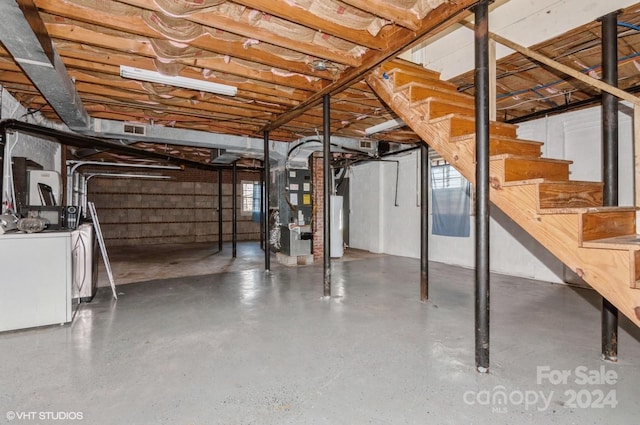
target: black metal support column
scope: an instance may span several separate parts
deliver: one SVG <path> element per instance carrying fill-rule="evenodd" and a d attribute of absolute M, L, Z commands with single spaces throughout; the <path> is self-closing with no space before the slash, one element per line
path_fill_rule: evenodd
<path fill-rule="evenodd" d="M 428 154 L 429 146 L 423 143 L 420 150 L 421 156 L 421 241 L 420 274 L 420 298 L 423 302 L 427 301 L 429 297 L 428 290 L 428 262 L 429 258 L 428 253 L 429 224 L 428 203 L 428 192 L 429 178 L 428 169 L 429 161 Z"/>
<path fill-rule="evenodd" d="M 4 183 L 4 166 L 6 139 L 6 131 L 1 131 L 0 134 L 0 189 L 1 191 Z M 2 208 L 0 205 L 0 213 L 2 213 Z M 2 111 L 0 107 L 0 116 Z M 0 200 L 2 197 L 0 194 Z M 1 120 L 1 115 L 0 118 Z"/>
<path fill-rule="evenodd" d="M 602 128 L 603 158 L 602 171 L 604 187 L 603 196 L 603 206 L 618 206 L 618 97 L 602 91 Z M 618 86 L 618 60 L 617 37 L 617 17 L 620 12 L 613 12 L 601 18 L 602 28 L 602 81 L 616 87 Z M 616 307 L 603 297 L 602 314 L 602 354 L 604 359 L 610 361 L 617 361 L 618 343 L 618 311 Z"/>
<path fill-rule="evenodd" d="M 232 169 L 232 257 L 236 259 L 237 251 L 237 165 L 234 161 Z"/>
<path fill-rule="evenodd" d="M 265 213 L 264 206 L 264 186 L 265 180 L 264 175 L 265 177 L 264 170 L 264 162 L 263 164 L 263 168 L 260 174 L 260 211 L 259 209 L 260 215 L 260 245 L 261 249 L 265 250 L 264 227 L 265 222 L 264 217 Z"/>
<path fill-rule="evenodd" d="M 482 373 L 487 373 L 489 369 L 489 345 L 490 316 L 489 231 L 489 73 L 488 0 L 482 0 L 475 7 L 475 74 L 476 164 L 476 213 L 475 286 L 475 360 L 477 370 Z"/>
<path fill-rule="evenodd" d="M 218 250 L 222 252 L 223 246 L 223 212 L 222 189 L 222 169 L 218 169 Z"/>
<path fill-rule="evenodd" d="M 270 240 L 269 217 L 269 203 L 270 181 L 270 163 L 269 140 L 269 132 L 265 131 L 264 134 L 264 154 L 263 177 L 264 181 L 263 192 L 263 199 L 262 203 L 264 212 L 263 217 L 263 223 L 265 246 L 265 271 L 270 271 L 270 245 L 269 240 Z"/>
<path fill-rule="evenodd" d="M 331 296 L 331 269 L 330 230 L 331 204 L 330 200 L 331 194 L 331 184 L 332 178 L 330 165 L 331 161 L 330 144 L 331 137 L 330 116 L 330 95 L 323 95 L 323 173 L 324 177 L 323 182 L 323 246 L 324 250 L 323 255 L 324 283 L 324 296 L 327 297 Z"/>

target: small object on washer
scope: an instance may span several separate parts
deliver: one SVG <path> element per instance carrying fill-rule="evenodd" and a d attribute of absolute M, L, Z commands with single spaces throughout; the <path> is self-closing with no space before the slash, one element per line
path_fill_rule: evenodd
<path fill-rule="evenodd" d="M 17 226 L 19 230 L 28 233 L 35 233 L 43 231 L 47 226 L 47 220 L 37 217 L 29 217 L 27 218 L 23 218 L 18 221 Z"/>
<path fill-rule="evenodd" d="M 17 226 L 18 218 L 12 214 L 2 214 L 0 217 L 0 234 L 3 234 L 9 231 L 16 230 Z"/>

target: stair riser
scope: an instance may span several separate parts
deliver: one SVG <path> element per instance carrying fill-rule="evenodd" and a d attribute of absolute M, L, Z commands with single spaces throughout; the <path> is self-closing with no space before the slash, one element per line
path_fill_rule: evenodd
<path fill-rule="evenodd" d="M 490 139 L 489 155 L 492 156 L 508 154 L 528 157 L 539 158 L 541 154 L 540 147 L 539 145 L 527 143 L 523 143 L 516 140 L 502 140 Z M 464 139 L 453 143 L 462 145 L 462 144 L 471 146 L 471 153 L 475 158 L 475 137 Z"/>
<path fill-rule="evenodd" d="M 586 213 L 580 215 L 580 225 L 579 229 L 581 242 L 591 241 L 601 239 L 621 236 L 632 235 L 636 233 L 636 213 L 633 211 L 617 212 L 614 211 L 610 212 Z"/>
<path fill-rule="evenodd" d="M 602 206 L 602 185 L 598 183 L 590 184 L 577 184 L 568 182 L 567 184 L 552 183 L 552 184 L 542 183 L 538 185 L 538 200 L 540 209 L 556 209 L 569 208 L 598 207 Z"/>
<path fill-rule="evenodd" d="M 451 118 L 451 124 L 450 137 L 453 139 L 464 137 L 475 134 L 475 123 L 474 119 L 455 116 Z M 509 138 L 516 138 L 516 127 L 507 125 L 503 125 L 495 122 L 490 122 L 490 135 L 495 136 Z M 455 142 L 457 140 L 450 140 Z"/>
<path fill-rule="evenodd" d="M 503 182 L 538 179 L 542 178 L 550 180 L 568 180 L 569 176 L 569 164 L 557 162 L 546 162 L 543 160 L 513 159 L 509 158 L 503 160 L 503 174 L 497 176 Z"/>
<path fill-rule="evenodd" d="M 473 98 L 469 98 L 456 92 L 441 91 L 433 88 L 432 87 L 422 86 L 418 84 L 413 84 L 403 88 L 409 92 L 409 98 L 411 105 L 429 98 L 433 98 L 444 103 L 452 103 L 458 105 L 465 106 L 471 110 L 471 117 L 475 116 L 473 112 L 475 105 Z"/>
<path fill-rule="evenodd" d="M 506 154 L 510 154 L 524 156 L 528 156 L 538 158 L 541 154 L 540 145 L 526 143 L 522 143 L 515 141 L 509 141 L 490 139 L 490 156 Z"/>
<path fill-rule="evenodd" d="M 424 100 L 413 104 L 412 107 L 420 107 L 421 104 L 425 104 L 422 106 L 428 108 L 428 119 L 430 120 L 439 118 L 452 113 L 473 117 L 475 112 L 473 108 L 468 107 L 451 103 L 447 103 L 437 100 L 430 99 L 428 100 Z"/>

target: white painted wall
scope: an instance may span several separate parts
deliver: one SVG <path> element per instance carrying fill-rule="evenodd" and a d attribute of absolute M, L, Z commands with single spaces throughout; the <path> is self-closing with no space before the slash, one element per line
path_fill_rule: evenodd
<path fill-rule="evenodd" d="M 490 31 L 527 47 L 548 40 L 614 11 L 637 4 L 637 0 L 510 0 L 508 1 L 498 1 L 489 16 Z M 474 39 L 472 30 L 458 25 L 445 34 L 429 40 L 413 50 L 413 61 L 423 64 L 428 68 L 442 73 L 442 78 L 446 80 L 472 70 L 474 65 L 473 44 Z M 495 47 L 498 60 L 514 51 L 499 45 Z"/>
<path fill-rule="evenodd" d="M 384 216 L 381 212 L 381 206 L 384 201 L 384 194 L 381 189 L 383 176 L 382 168 L 383 164 L 379 162 L 370 162 L 350 169 L 350 210 L 349 233 L 350 246 L 376 253 L 383 252 L 383 240 Z"/>
<path fill-rule="evenodd" d="M 400 161 L 400 172 L 398 184 L 398 206 L 395 206 L 395 162 L 371 163 L 354 167 L 351 171 L 351 247 L 396 255 L 419 258 L 420 209 L 417 202 L 419 168 L 416 167 L 420 154 L 416 151 L 409 155 L 387 159 Z M 545 142 L 542 156 L 573 160 L 574 164 L 570 167 L 572 180 L 601 181 L 601 109 L 597 107 L 537 120 L 520 125 L 518 133 L 521 138 Z M 544 248 L 500 211 L 494 208 L 490 224 L 491 244 L 490 260 L 492 271 L 504 274 L 562 283 L 564 266 Z M 429 235 L 429 259 L 434 261 L 466 267 L 474 267 L 474 217 L 471 217 L 471 237 L 459 238 Z M 620 177 L 619 194 L 621 205 L 633 205 L 633 169 L 632 122 L 627 106 L 621 105 L 619 136 Z"/>
<path fill-rule="evenodd" d="M 382 184 L 383 201 L 381 207 L 381 211 L 383 218 L 383 252 L 394 255 L 410 257 L 420 257 L 420 246 L 419 231 L 420 227 L 419 187 L 419 151 L 415 151 L 408 154 L 389 158 L 389 162 L 382 162 L 383 179 Z M 398 185 L 396 197 L 396 176 Z"/>
<path fill-rule="evenodd" d="M 13 205 L 13 196 L 10 157 L 25 157 L 43 166 L 43 169 L 61 172 L 61 148 L 59 144 L 18 132 L 14 132 L 7 137 L 7 142 L 3 156 L 4 168 L 2 195 L 3 211 L 9 204 Z M 8 119 L 12 118 L 53 128 L 66 130 L 66 126 L 52 123 L 47 120 L 39 113 L 28 114 L 27 110 L 5 90 L 2 89 L 0 114 L 0 119 Z"/>

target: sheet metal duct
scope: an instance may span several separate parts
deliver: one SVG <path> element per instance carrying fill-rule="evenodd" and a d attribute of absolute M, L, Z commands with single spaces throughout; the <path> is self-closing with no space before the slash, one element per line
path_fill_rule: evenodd
<path fill-rule="evenodd" d="M 97 137 L 124 140 L 128 143 L 137 142 L 162 143 L 177 145 L 218 149 L 218 156 L 212 161 L 217 164 L 230 164 L 239 158 L 244 157 L 263 159 L 263 140 L 257 138 L 227 135 L 195 130 L 183 129 L 153 125 L 133 124 L 120 121 L 94 118 L 92 122 L 92 127 L 90 131 L 86 131 L 82 133 Z M 275 158 L 283 158 L 289 144 L 284 142 L 275 142 L 275 148 L 271 155 Z M 135 131 L 131 131 L 130 127 L 135 127 Z"/>
<path fill-rule="evenodd" d="M 2 0 L 0 4 L 0 24 L 3 28 L 0 32 L 0 40 L 39 91 L 67 126 L 77 130 L 88 129 L 90 122 L 89 116 L 61 59 L 55 50 L 42 21 L 32 0 Z"/>

